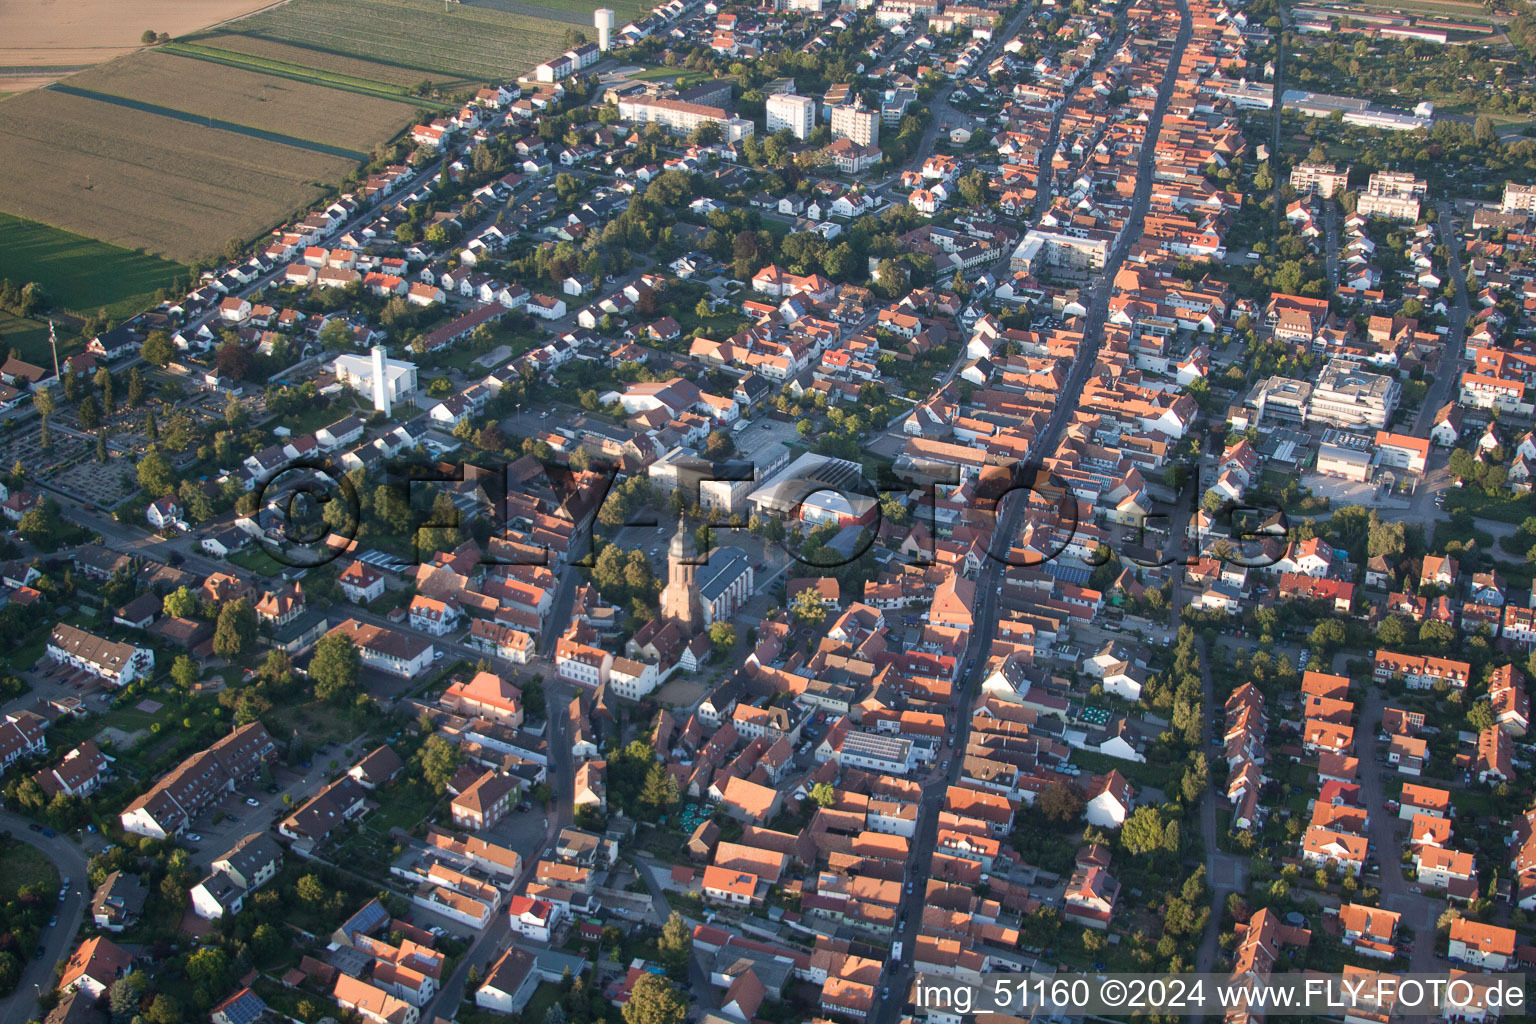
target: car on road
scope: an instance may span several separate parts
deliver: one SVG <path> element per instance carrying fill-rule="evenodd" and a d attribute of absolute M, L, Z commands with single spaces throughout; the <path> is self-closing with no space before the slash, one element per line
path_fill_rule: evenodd
<path fill-rule="evenodd" d="M 435 661 L 444 659 L 445 652 L 441 650 L 434 650 L 433 659 Z"/>
<path fill-rule="evenodd" d="M 58 834 L 52 829 L 44 826 L 41 830 L 43 836 L 50 838 L 54 837 Z"/>
<path fill-rule="evenodd" d="M 200 842 L 202 839 L 201 835 L 196 833 L 187 833 L 184 837 L 188 842 L 195 843 Z"/>
<path fill-rule="evenodd" d="M 244 801 L 247 805 L 252 807 L 256 807 L 260 806 L 260 801 L 254 798 L 249 797 Z"/>
<path fill-rule="evenodd" d="M 42 829 L 42 826 L 36 823 L 29 823 L 28 827 L 33 831 L 41 833 Z"/>
<path fill-rule="evenodd" d="M 56 915 L 50 918 L 48 925 L 49 927 L 53 927 L 57 925 L 58 919 Z"/>

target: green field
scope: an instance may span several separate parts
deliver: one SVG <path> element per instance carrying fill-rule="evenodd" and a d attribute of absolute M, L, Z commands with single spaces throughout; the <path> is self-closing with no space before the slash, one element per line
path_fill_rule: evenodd
<path fill-rule="evenodd" d="M 158 52 L 196 58 L 205 61 L 340 90 L 387 99 L 415 106 L 446 110 L 457 110 L 453 105 L 415 96 L 404 86 L 285 62 L 236 50 L 227 50 L 196 43 L 171 42 L 160 47 Z M 319 60 L 329 56 L 308 52 Z M 370 66 L 384 70 L 383 64 Z"/>
<path fill-rule="evenodd" d="M 416 72 L 427 78 L 446 76 L 490 80 L 508 80 L 566 49 L 565 34 L 574 27 L 571 23 L 458 4 L 446 5 L 429 0 L 292 0 L 226 26 L 225 30 L 339 56 L 373 61 Z"/>
<path fill-rule="evenodd" d="M 599 8 L 607 8 L 614 11 L 616 29 L 649 13 L 655 4 L 636 0 L 542 0 L 462 0 L 470 6 L 538 17 L 545 17 L 577 25 L 592 26 L 593 11 Z M 587 32 L 588 38 L 595 41 L 595 32 Z"/>
<path fill-rule="evenodd" d="M 44 853 L 27 843 L 16 839 L 0 853 L 0 867 L 3 871 L 4 879 L 0 884 L 0 899 L 12 903 L 21 888 L 41 883 L 49 891 L 58 885 L 60 876 L 58 870 Z"/>
<path fill-rule="evenodd" d="M 0 355 L 13 348 L 17 349 L 23 359 L 29 362 L 37 363 L 37 357 L 49 351 L 47 327 L 38 321 L 20 318 L 0 310 Z"/>
<path fill-rule="evenodd" d="M 113 317 L 124 317 L 144 309 L 151 301 L 156 290 L 188 275 L 186 266 L 91 239 L 0 212 L 0 236 L 5 240 L 0 249 L 0 277 L 19 283 L 38 281 L 53 306 L 70 311 L 93 312 L 104 306 Z M 11 331 L 2 325 L 0 329 L 9 338 Z"/>

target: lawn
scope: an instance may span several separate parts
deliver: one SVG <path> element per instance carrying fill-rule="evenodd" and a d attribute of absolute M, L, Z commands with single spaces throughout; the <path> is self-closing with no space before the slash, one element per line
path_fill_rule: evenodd
<path fill-rule="evenodd" d="M 702 72 L 688 71 L 672 67 L 653 67 L 627 76 L 636 80 L 652 81 L 661 80 L 676 80 L 676 84 L 680 87 L 690 86 L 702 81 L 711 80 L 713 76 Z M 771 230 L 772 225 L 764 225 Z"/>
<path fill-rule="evenodd" d="M 1536 512 L 1536 508 L 1529 497 L 1511 498 L 1496 498 L 1470 487 L 1447 489 L 1446 494 L 1445 508 L 1448 513 L 1464 509 L 1475 517 L 1515 524 L 1521 523 Z"/>
<path fill-rule="evenodd" d="M 286 568 L 263 549 L 258 547 L 252 547 L 228 556 L 228 561 L 259 575 L 270 578 L 279 576 Z"/>
<path fill-rule="evenodd" d="M 0 310 L 0 350 L 17 349 L 23 359 L 38 365 L 51 365 L 51 351 L 49 346 L 47 326 L 40 321 L 20 318 Z M 61 339 L 61 355 L 65 354 L 63 340 Z"/>
<path fill-rule="evenodd" d="M 60 877 L 57 868 L 43 852 L 25 842 L 15 841 L 0 854 L 0 864 L 3 864 L 5 881 L 0 884 L 0 901 L 11 904 L 16 900 L 17 894 L 24 887 L 42 884 L 49 890 L 56 888 Z"/>
<path fill-rule="evenodd" d="M 188 275 L 185 266 L 0 212 L 0 231 L 6 242 L 0 249 L 0 277 L 19 283 L 35 281 L 41 285 L 50 303 L 68 311 L 93 312 L 104 306 L 113 317 L 124 317 L 151 305 L 155 291 Z M 46 329 L 5 315 L 0 317 L 0 332 L 7 347 L 23 348 L 23 358 L 39 363 L 48 350 Z"/>

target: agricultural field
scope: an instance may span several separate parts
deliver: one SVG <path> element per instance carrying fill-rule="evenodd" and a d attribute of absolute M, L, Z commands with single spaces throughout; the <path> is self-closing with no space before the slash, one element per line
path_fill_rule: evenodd
<path fill-rule="evenodd" d="M 382 63 L 411 71 L 419 79 L 465 78 L 479 80 L 509 80 L 567 48 L 565 37 L 574 24 L 458 4 L 445 5 L 434 0 L 290 0 L 227 26 L 232 32 L 331 54 Z"/>
<path fill-rule="evenodd" d="M 650 12 L 655 3 L 641 3 L 636 0 L 618 0 L 610 3 L 603 0 L 460 0 L 470 6 L 566 22 L 578 26 L 593 27 L 593 10 L 604 7 L 615 11 L 615 28 Z M 595 31 L 587 33 L 589 39 L 595 40 Z"/>
<path fill-rule="evenodd" d="M 164 106 L 203 117 L 209 117 L 288 136 L 366 152 L 413 122 L 417 108 L 407 102 L 372 97 L 167 53 L 145 51 L 70 77 L 67 86 Z"/>
<path fill-rule="evenodd" d="M 356 167 L 350 160 L 50 90 L 40 90 L 8 99 L 0 108 L 0 178 L 11 184 L 0 197 L 0 209 L 15 215 L 184 263 L 220 252 L 228 238 L 251 238 L 316 200 Z"/>
<path fill-rule="evenodd" d="M 13 92 L 33 88 L 84 67 L 95 65 L 139 48 L 141 35 L 146 29 L 176 35 L 196 31 L 261 8 L 271 0 L 72 0 L 56 3 L 0 3 L 0 89 Z"/>
<path fill-rule="evenodd" d="M 0 249 L 0 278 L 19 282 L 35 281 L 41 285 L 51 304 L 67 311 L 89 314 L 105 307 L 113 317 L 124 317 L 145 307 L 157 290 L 187 277 L 186 266 L 37 223 L 0 213 L 0 234 L 6 241 Z M 0 345 L 15 346 L 20 339 L 46 347 L 46 333 L 33 321 L 0 316 Z"/>
<path fill-rule="evenodd" d="M 277 69 L 299 68 L 323 75 L 335 75 L 347 79 L 407 89 L 417 86 L 424 78 L 422 73 L 412 69 L 361 59 L 230 31 L 197 35 L 194 39 L 173 44 L 175 48 L 190 43 L 200 50 L 215 52 L 229 59 L 248 60 L 255 66 L 266 66 Z M 435 81 L 440 87 L 466 84 L 469 80 L 450 80 L 439 77 Z"/>

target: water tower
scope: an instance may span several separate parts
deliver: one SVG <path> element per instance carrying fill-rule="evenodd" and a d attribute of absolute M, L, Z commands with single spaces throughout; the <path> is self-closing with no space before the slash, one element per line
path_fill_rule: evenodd
<path fill-rule="evenodd" d="M 598 44 L 601 52 L 608 52 L 611 44 L 611 34 L 614 23 L 614 11 L 610 9 L 595 9 L 594 14 L 594 24 L 598 32 Z"/>

